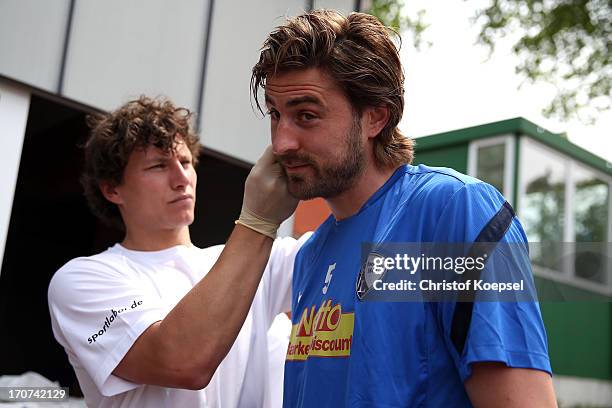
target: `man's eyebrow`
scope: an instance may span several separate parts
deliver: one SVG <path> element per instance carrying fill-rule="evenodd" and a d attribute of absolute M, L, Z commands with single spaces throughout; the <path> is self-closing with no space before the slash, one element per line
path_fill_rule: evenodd
<path fill-rule="evenodd" d="M 151 161 L 168 160 L 171 156 L 171 155 L 168 151 L 168 153 L 164 152 L 160 152 L 152 149 L 146 153 L 145 156 L 145 161 L 147 162 Z"/>
<path fill-rule="evenodd" d="M 169 157 L 164 155 L 151 155 L 153 156 L 146 157 L 144 161 L 144 163 L 165 162 L 169 160 Z"/>
<path fill-rule="evenodd" d="M 318 98 L 309 95 L 305 95 L 291 99 L 285 103 L 286 107 L 293 107 L 301 104 L 308 103 L 314 104 L 319 106 L 324 107 L 324 104 Z M 265 97 L 265 101 L 267 105 L 274 105 L 274 101 L 266 93 Z"/>
<path fill-rule="evenodd" d="M 309 103 L 321 106 L 323 106 L 322 102 L 317 98 L 312 96 L 306 95 L 307 96 L 303 96 L 295 98 L 289 100 L 286 104 L 287 107 L 291 107 L 305 103 Z"/>

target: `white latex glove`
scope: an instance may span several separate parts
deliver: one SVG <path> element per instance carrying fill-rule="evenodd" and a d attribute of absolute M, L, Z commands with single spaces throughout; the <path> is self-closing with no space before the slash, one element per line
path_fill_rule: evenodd
<path fill-rule="evenodd" d="M 272 152 L 272 147 L 269 145 L 251 170 L 245 183 L 245 190 L 241 214 L 236 222 L 272 238 L 276 238 L 276 232 L 281 223 L 295 211 L 299 200 L 290 195 L 287 188 L 287 181 L 280 164 L 276 161 Z"/>

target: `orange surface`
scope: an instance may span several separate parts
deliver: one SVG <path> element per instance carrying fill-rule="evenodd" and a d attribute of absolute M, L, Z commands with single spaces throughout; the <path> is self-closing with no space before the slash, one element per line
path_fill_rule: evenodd
<path fill-rule="evenodd" d="M 296 209 L 294 221 L 294 236 L 299 238 L 304 232 L 313 231 L 329 216 L 330 211 L 324 199 L 320 198 L 306 201 L 301 201 Z"/>

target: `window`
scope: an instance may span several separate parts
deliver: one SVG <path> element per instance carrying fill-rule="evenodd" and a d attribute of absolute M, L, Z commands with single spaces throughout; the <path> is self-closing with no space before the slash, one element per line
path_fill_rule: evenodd
<path fill-rule="evenodd" d="M 505 143 L 493 145 L 481 147 L 478 149 L 476 177 L 491 184 L 496 187 L 502 194 L 504 190 L 504 165 Z"/>
<path fill-rule="evenodd" d="M 608 294 L 612 293 L 612 280 L 609 275 L 610 264 L 608 258 L 610 235 L 610 188 L 612 180 L 609 176 L 597 172 L 531 139 L 521 138 L 519 206 L 520 217 L 529 241 L 534 270 L 537 274 L 553 279 L 558 279 L 589 290 Z"/>
<path fill-rule="evenodd" d="M 512 178 L 514 170 L 514 139 L 511 135 L 485 139 L 475 141 L 470 144 L 468 158 L 468 174 L 488 183 L 494 186 L 505 196 L 508 201 L 512 203 Z"/>
<path fill-rule="evenodd" d="M 607 183 L 599 178 L 592 172 L 577 166 L 574 167 L 573 178 L 575 188 L 574 199 L 574 239 L 577 244 L 575 263 L 575 275 L 581 278 L 590 280 L 599 283 L 607 283 L 605 268 L 606 257 L 604 256 L 606 249 L 605 243 L 608 239 L 607 234 L 609 198 L 609 187 Z"/>
<path fill-rule="evenodd" d="M 525 229 L 529 242 L 539 243 L 532 246 L 532 261 L 536 264 L 555 271 L 562 269 L 559 263 L 562 257 L 561 247 L 557 242 L 563 242 L 565 207 L 565 203 L 567 167 L 567 160 L 537 145 L 531 143 L 525 146 L 520 158 L 522 167 L 523 185 L 523 192 L 521 204 L 519 208 L 521 212 L 521 220 Z"/>

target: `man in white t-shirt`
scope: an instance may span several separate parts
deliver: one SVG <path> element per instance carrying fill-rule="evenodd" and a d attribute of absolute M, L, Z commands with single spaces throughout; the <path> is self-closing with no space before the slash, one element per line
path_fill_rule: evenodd
<path fill-rule="evenodd" d="M 191 244 L 188 227 L 193 222 L 196 179 L 194 167 L 201 147 L 189 124 L 191 113 L 165 100 L 142 97 L 91 121 L 92 135 L 85 147 L 84 190 L 92 211 L 103 220 L 126 230 L 124 240 L 98 255 L 73 259 L 54 275 L 49 288 L 49 305 L 54 335 L 64 348 L 75 371 L 88 405 L 98 407 L 259 407 L 272 400 L 269 395 L 267 330 L 277 314 L 290 309 L 290 290 L 293 261 L 300 244 L 290 237 L 273 241 L 279 224 L 293 212 L 298 202 L 289 196 L 280 168 L 268 149 L 256 164 L 246 181 L 242 212 L 226 245 L 200 249 Z"/>

